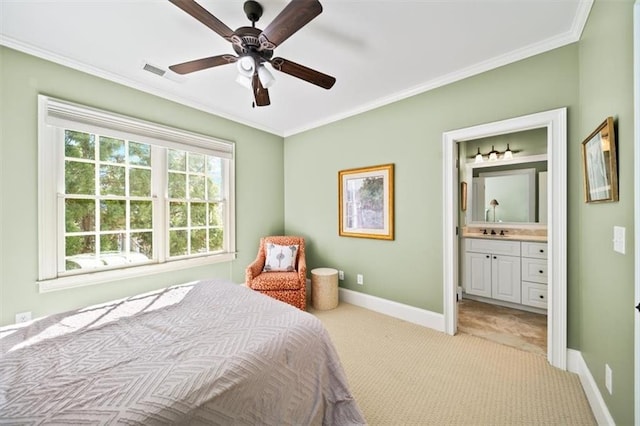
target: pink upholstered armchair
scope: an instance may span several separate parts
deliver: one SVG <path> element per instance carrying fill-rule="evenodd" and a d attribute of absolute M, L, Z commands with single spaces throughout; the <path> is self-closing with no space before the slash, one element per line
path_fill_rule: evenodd
<path fill-rule="evenodd" d="M 304 238 L 295 236 L 272 236 L 261 238 L 258 254 L 254 262 L 247 267 L 245 276 L 247 287 L 289 304 L 297 307 L 302 310 L 306 310 L 306 267 Z"/>

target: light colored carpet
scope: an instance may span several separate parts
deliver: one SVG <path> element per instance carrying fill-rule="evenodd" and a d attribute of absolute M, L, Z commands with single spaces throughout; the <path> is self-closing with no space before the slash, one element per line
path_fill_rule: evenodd
<path fill-rule="evenodd" d="M 309 311 L 321 320 L 329 332 L 343 364 L 353 393 L 370 425 L 592 425 L 596 424 L 577 375 L 551 367 L 544 357 L 466 334 L 452 336 L 345 303 L 341 303 L 336 309 L 325 311 Z"/>
<path fill-rule="evenodd" d="M 546 357 L 547 351 L 547 316 L 540 314 L 514 309 L 467 299 L 462 299 L 458 304 L 458 331 L 524 350 L 536 353 Z"/>

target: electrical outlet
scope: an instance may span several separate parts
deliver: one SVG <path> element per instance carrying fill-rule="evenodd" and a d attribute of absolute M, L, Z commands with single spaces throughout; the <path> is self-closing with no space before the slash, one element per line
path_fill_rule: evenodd
<path fill-rule="evenodd" d="M 344 271 L 340 270 L 338 272 L 339 280 L 344 280 Z"/>
<path fill-rule="evenodd" d="M 612 393 L 612 371 L 609 365 L 605 363 L 605 384 L 606 388 L 611 395 Z"/>
<path fill-rule="evenodd" d="M 32 318 L 32 313 L 30 312 L 23 312 L 21 313 L 17 313 L 15 316 L 15 322 L 16 324 L 30 321 Z"/>
<path fill-rule="evenodd" d="M 364 281 L 363 276 L 362 274 L 357 274 L 357 284 L 362 285 L 363 285 Z"/>

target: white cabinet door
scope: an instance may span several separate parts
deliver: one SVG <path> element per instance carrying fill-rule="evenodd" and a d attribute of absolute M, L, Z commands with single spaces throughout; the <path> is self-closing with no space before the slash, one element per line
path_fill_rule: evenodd
<path fill-rule="evenodd" d="M 521 303 L 521 257 L 496 255 L 492 255 L 492 297 L 499 300 L 508 301 L 514 303 Z"/>
<path fill-rule="evenodd" d="M 492 270 L 491 255 L 484 253 L 467 252 L 465 256 L 465 292 L 469 294 L 486 297 L 492 297 L 492 289 L 491 285 L 492 279 L 491 268 Z"/>

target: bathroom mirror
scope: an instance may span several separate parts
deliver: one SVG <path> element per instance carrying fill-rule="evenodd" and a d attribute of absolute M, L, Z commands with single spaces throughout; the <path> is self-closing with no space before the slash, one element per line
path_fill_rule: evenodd
<path fill-rule="evenodd" d="M 467 198 L 468 208 L 465 215 L 465 224 L 470 225 L 484 225 L 492 223 L 527 225 L 542 225 L 547 223 L 547 172 L 546 133 L 543 128 L 493 137 L 467 141 L 460 144 L 459 150 L 460 158 L 467 166 L 460 169 L 460 180 L 467 183 L 469 187 Z M 506 150 L 512 151 L 508 156 Z M 476 159 L 479 153 L 482 158 Z"/>

